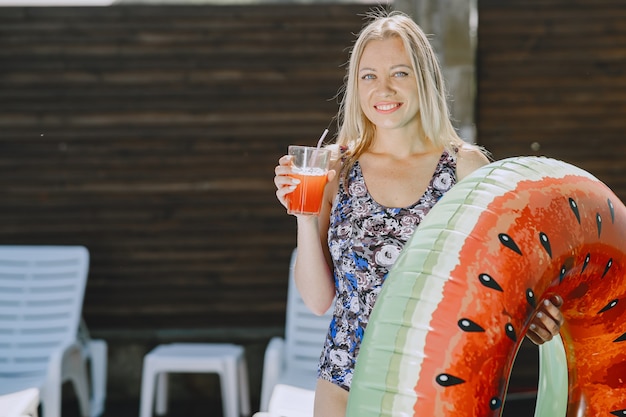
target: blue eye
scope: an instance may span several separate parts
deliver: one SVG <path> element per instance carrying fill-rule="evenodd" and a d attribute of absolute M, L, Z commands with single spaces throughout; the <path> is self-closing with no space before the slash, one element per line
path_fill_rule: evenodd
<path fill-rule="evenodd" d="M 399 71 L 401 72 L 397 72 L 392 75 L 395 77 L 401 78 L 403 77 L 407 77 L 408 75 L 408 73 L 407 72 Z"/>
<path fill-rule="evenodd" d="M 362 76 L 361 79 L 366 80 L 376 79 L 375 78 L 377 77 L 373 74 L 366 74 Z"/>

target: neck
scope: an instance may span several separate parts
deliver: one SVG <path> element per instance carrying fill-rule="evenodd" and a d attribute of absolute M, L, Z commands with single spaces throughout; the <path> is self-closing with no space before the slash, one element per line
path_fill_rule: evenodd
<path fill-rule="evenodd" d="M 379 129 L 376 133 L 372 146 L 368 152 L 393 155 L 400 158 L 416 154 L 421 154 L 431 152 L 437 148 L 434 143 L 421 132 L 417 130 L 408 131 L 401 129 Z"/>

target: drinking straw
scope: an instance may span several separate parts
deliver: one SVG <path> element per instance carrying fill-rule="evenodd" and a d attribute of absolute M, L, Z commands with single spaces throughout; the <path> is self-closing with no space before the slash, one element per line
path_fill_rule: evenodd
<path fill-rule="evenodd" d="M 321 147 L 323 141 L 326 135 L 328 134 L 329 130 L 325 129 L 318 141 L 316 148 L 313 153 L 312 158 L 312 160 L 316 166 L 317 160 L 319 156 L 319 151 Z"/>
<path fill-rule="evenodd" d="M 323 133 L 319 139 L 317 145 L 317 150 L 319 150 L 321 146 L 326 135 L 328 134 L 329 130 L 327 129 L 325 129 Z"/>

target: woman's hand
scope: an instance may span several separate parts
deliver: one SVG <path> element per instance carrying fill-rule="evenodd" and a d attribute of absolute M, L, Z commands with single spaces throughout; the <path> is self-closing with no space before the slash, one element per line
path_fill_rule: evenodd
<path fill-rule="evenodd" d="M 291 172 L 291 164 L 292 156 L 284 155 L 279 160 L 279 165 L 276 166 L 275 171 L 274 183 L 277 189 L 276 191 L 276 195 L 280 203 L 288 210 L 288 204 L 285 197 L 288 194 L 294 191 L 299 181 L 299 180 L 289 175 Z"/>
<path fill-rule="evenodd" d="M 288 210 L 288 203 L 285 196 L 294 191 L 296 187 L 300 182 L 297 178 L 290 176 L 292 172 L 291 164 L 292 156 L 288 155 L 284 155 L 279 160 L 279 164 L 275 168 L 275 173 L 274 182 L 277 189 L 276 191 L 276 195 L 280 203 Z M 327 178 L 327 182 L 332 181 L 336 174 L 335 170 L 332 169 L 328 171 Z"/>
<path fill-rule="evenodd" d="M 553 295 L 550 299 L 546 299 L 533 318 L 526 336 L 536 345 L 540 345 L 551 340 L 554 336 L 558 335 L 564 320 L 559 308 L 562 306 L 563 302 L 562 298 L 557 295 Z"/>

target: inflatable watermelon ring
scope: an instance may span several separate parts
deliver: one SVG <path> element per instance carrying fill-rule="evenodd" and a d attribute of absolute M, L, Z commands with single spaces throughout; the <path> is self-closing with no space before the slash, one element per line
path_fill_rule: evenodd
<path fill-rule="evenodd" d="M 370 318 L 352 383 L 347 415 L 351 417 L 388 416 L 500 416 L 514 360 L 537 306 L 552 294 L 558 294 L 565 300 L 561 310 L 565 320 L 561 333 L 567 364 L 567 399 L 560 414 L 571 416 L 626 416 L 626 208 L 607 186 L 585 171 L 560 161 L 541 157 L 517 157 L 494 162 L 479 169 L 450 190 L 423 221 L 391 270 Z"/>

